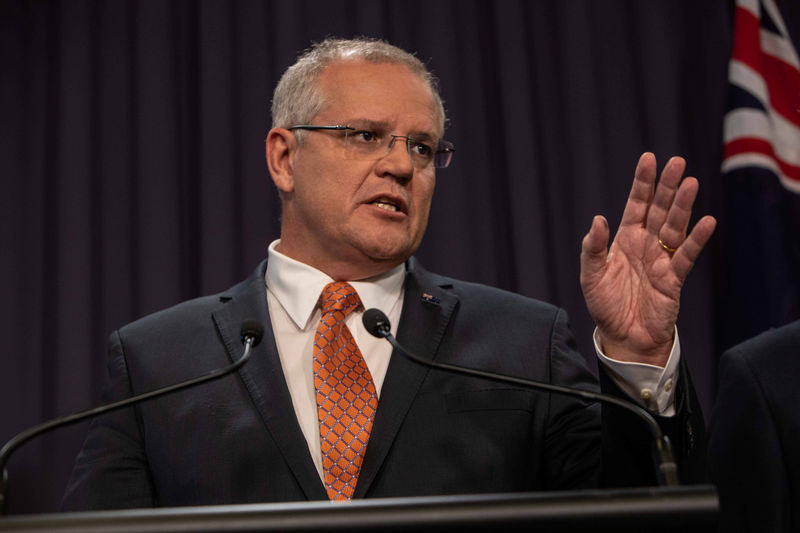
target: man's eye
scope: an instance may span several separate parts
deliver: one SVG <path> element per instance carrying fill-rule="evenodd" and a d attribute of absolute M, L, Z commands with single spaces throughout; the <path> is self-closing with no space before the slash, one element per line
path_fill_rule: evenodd
<path fill-rule="evenodd" d="M 350 134 L 350 138 L 355 142 L 364 143 L 373 143 L 377 141 L 378 137 L 377 133 L 371 131 L 357 131 Z"/>
<path fill-rule="evenodd" d="M 414 152 L 416 154 L 427 158 L 433 156 L 433 148 L 423 143 L 419 142 L 414 142 L 412 149 Z"/>

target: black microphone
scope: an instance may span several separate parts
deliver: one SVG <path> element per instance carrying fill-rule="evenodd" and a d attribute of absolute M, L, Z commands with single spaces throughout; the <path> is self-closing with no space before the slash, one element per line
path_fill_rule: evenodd
<path fill-rule="evenodd" d="M 245 346 L 242 356 L 235 362 L 225 367 L 214 370 L 204 375 L 115 402 L 87 410 L 57 418 L 25 430 L 15 436 L 0 449 L 0 469 L 2 476 L 0 483 L 0 516 L 5 514 L 8 475 L 5 466 L 12 453 L 21 445 L 31 439 L 50 430 L 65 426 L 137 403 L 191 387 L 203 383 L 218 379 L 238 370 L 249 360 L 253 348 L 259 344 L 264 334 L 264 328 L 258 320 L 248 319 L 243 322 L 240 328 L 241 341 Z"/>
<path fill-rule="evenodd" d="M 454 365 L 435 362 L 418 356 L 406 350 L 391 334 L 391 325 L 387 316 L 380 309 L 370 308 L 363 313 L 362 322 L 369 333 L 376 337 L 385 339 L 406 358 L 416 363 L 427 367 L 469 375 L 488 379 L 581 398 L 617 406 L 636 414 L 648 425 L 656 445 L 658 460 L 657 478 L 660 485 L 673 486 L 679 485 L 677 467 L 673 457 L 670 440 L 662 431 L 652 415 L 638 405 L 613 396 L 579 389 L 561 386 Z"/>

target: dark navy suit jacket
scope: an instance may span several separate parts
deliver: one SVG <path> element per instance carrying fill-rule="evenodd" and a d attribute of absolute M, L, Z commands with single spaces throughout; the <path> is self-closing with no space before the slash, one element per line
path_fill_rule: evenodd
<path fill-rule="evenodd" d="M 712 480 L 718 485 L 721 510 L 721 531 L 731 532 L 748 531 L 769 532 L 800 531 L 800 320 L 777 329 L 773 329 L 728 350 L 720 360 L 718 394 L 710 426 L 709 459 Z"/>
<path fill-rule="evenodd" d="M 131 323 L 112 334 L 106 400 L 115 400 L 186 379 L 230 363 L 241 355 L 240 324 L 253 317 L 265 325 L 265 334 L 249 362 L 235 375 L 96 419 L 78 457 L 64 501 L 64 509 L 122 508 L 327 499 L 296 417 L 280 363 L 267 309 L 263 262 L 250 278 L 222 294 L 190 301 Z M 393 353 L 384 383 L 355 498 L 569 489 L 626 484 L 654 484 L 648 432 L 638 419 L 609 408 L 602 415 L 599 407 L 574 399 L 423 368 Z M 574 346 L 565 313 L 554 306 L 482 285 L 461 282 L 426 272 L 413 258 L 408 262 L 398 339 L 414 353 L 434 360 L 564 385 L 597 389 L 597 381 Z M 687 378 L 679 389 L 678 415 L 660 421 L 671 433 L 687 479 L 703 468 L 702 420 Z"/>

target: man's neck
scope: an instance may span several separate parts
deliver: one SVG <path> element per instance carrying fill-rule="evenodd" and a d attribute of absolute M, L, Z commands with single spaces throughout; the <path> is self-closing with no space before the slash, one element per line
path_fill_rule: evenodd
<path fill-rule="evenodd" d="M 355 281 L 370 278 L 387 272 L 404 262 L 395 260 L 376 260 L 365 256 L 356 260 L 349 258 L 343 260 L 307 253 L 285 246 L 281 240 L 276 246 L 275 250 L 292 259 L 317 269 L 329 276 L 336 281 Z"/>

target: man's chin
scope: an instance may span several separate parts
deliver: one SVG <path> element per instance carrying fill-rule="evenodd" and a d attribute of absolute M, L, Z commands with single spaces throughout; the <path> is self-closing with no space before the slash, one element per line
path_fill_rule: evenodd
<path fill-rule="evenodd" d="M 384 265 L 388 269 L 404 262 L 414 253 L 416 247 L 405 243 L 401 244 L 392 244 L 383 242 L 383 243 L 362 247 L 361 251 L 365 257 L 375 264 Z"/>
<path fill-rule="evenodd" d="M 413 252 L 406 250 L 398 251 L 374 250 L 372 251 L 368 251 L 365 255 L 373 262 L 377 264 L 382 264 L 389 265 L 390 268 L 407 260 L 413 253 Z"/>

